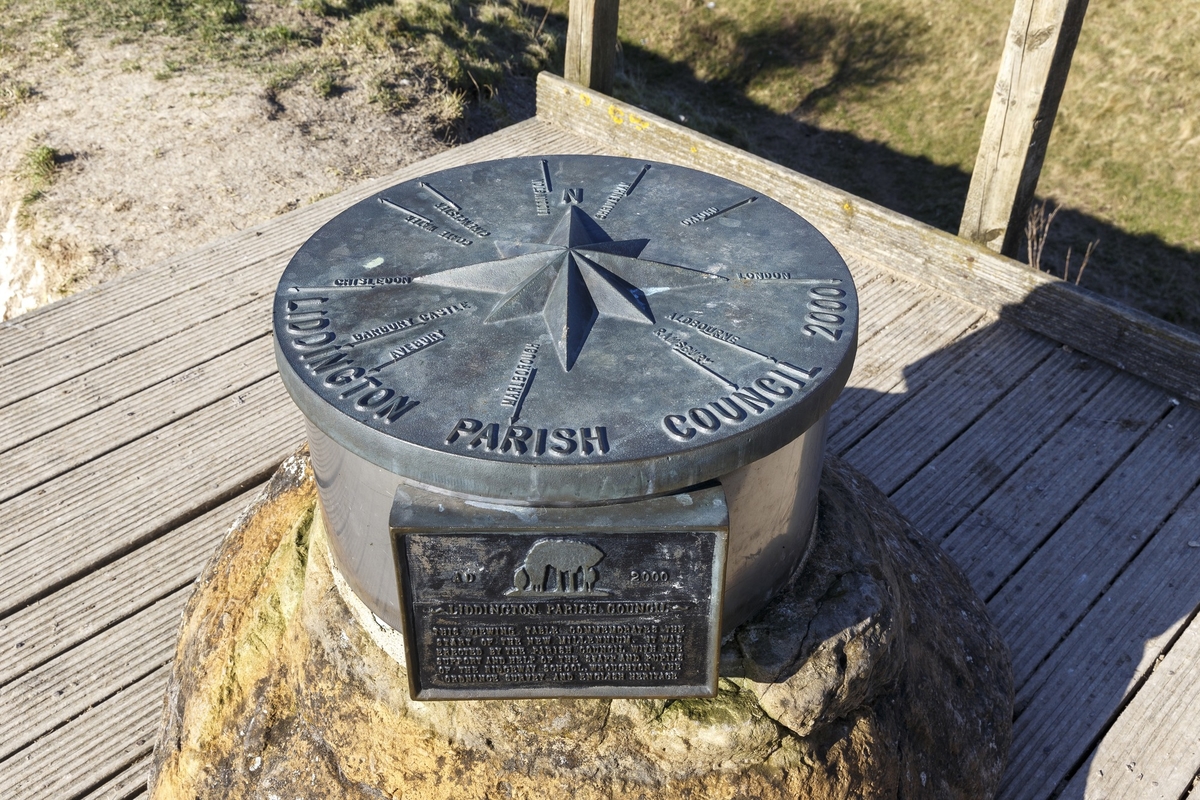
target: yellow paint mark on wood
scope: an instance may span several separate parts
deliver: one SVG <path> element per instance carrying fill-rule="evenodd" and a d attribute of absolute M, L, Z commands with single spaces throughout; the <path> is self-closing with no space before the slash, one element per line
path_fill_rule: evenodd
<path fill-rule="evenodd" d="M 619 108 L 614 104 L 610 104 L 607 109 L 610 118 L 615 125 L 622 125 L 627 122 L 632 126 L 640 130 L 646 130 L 650 127 L 650 123 L 642 118 L 632 111 L 626 112 Z"/>

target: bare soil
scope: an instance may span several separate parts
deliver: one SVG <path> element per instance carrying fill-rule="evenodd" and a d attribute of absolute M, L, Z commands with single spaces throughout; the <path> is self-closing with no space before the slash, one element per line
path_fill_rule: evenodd
<path fill-rule="evenodd" d="M 167 58 L 164 46 L 146 42 L 120 44 L 97 40 L 78 42 L 71 60 L 53 59 L 25 66 L 21 78 L 36 87 L 36 95 L 13 109 L 0 126 L 0 203 L 6 222 L 0 247 L 0 305 L 4 319 L 127 270 L 153 263 L 429 155 L 448 146 L 431 133 L 418 109 L 400 116 L 383 114 L 355 89 L 325 99 L 301 86 L 275 94 L 265 90 L 261 78 L 232 66 L 180 72 L 166 80 L 156 78 L 151 68 L 131 68 L 135 64 L 157 65 Z M 35 202 L 22 202 L 28 189 L 18 177 L 20 158 L 35 142 L 49 145 L 59 154 L 54 183 Z"/>

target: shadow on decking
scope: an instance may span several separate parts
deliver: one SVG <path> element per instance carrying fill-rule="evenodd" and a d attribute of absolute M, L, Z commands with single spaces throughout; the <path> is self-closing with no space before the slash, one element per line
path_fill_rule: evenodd
<path fill-rule="evenodd" d="M 838 402 L 872 424 L 857 429 L 831 415 L 831 447 L 882 486 L 904 514 L 959 562 L 1013 651 L 1016 699 L 1014 747 L 1001 796 L 1082 798 L 1096 752 L 1121 746 L 1104 740 L 1116 720 L 1200 611 L 1200 572 L 1186 555 L 1200 510 L 1200 411 L 1135 378 L 1042 339 L 998 322 L 968 333 L 945 348 L 906 366 L 900 394 L 849 387 Z M 945 401 L 957 395 L 966 405 L 990 393 L 968 417 Z M 897 433 L 917 425 L 917 436 Z"/>

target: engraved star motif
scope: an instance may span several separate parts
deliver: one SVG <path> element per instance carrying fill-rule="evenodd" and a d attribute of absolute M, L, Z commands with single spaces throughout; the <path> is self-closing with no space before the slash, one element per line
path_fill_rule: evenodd
<path fill-rule="evenodd" d="M 725 278 L 693 269 L 639 258 L 649 239 L 613 240 L 587 212 L 572 204 L 545 243 L 498 246 L 503 257 L 413 279 L 429 285 L 472 290 L 502 295 L 485 318 L 487 324 L 541 315 L 564 370 L 572 369 L 596 320 L 602 316 L 638 324 L 654 324 L 655 318 L 642 285 L 651 293 L 694 286 Z"/>

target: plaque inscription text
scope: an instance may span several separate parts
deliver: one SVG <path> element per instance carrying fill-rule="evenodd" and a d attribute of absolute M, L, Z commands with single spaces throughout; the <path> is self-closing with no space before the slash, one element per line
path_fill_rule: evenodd
<path fill-rule="evenodd" d="M 724 534 L 712 532 L 602 533 L 598 534 L 506 533 L 408 533 L 397 541 L 404 597 L 410 677 L 414 699 L 564 696 L 710 696 L 715 688 Z"/>

